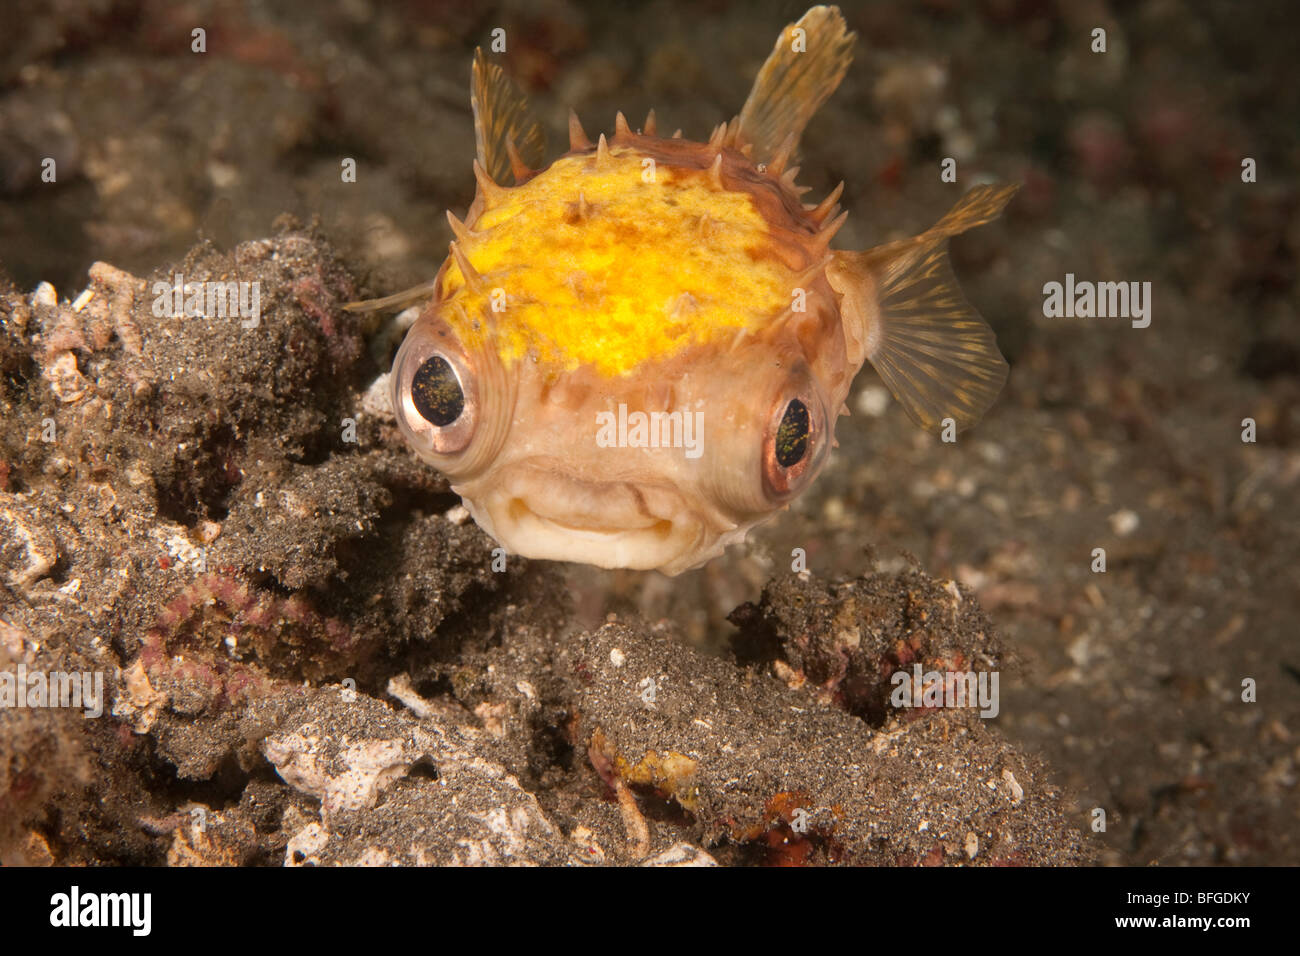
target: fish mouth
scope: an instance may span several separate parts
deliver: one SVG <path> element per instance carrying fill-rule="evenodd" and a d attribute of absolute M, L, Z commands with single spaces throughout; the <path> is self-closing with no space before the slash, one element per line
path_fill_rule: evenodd
<path fill-rule="evenodd" d="M 672 574 L 688 566 L 705 535 L 701 520 L 673 488 L 622 480 L 590 480 L 536 466 L 518 466 L 497 478 L 495 491 L 482 500 L 475 500 L 472 493 L 461 492 L 476 521 L 512 553 L 531 558 L 580 562 L 607 568 L 660 569 Z"/>
<path fill-rule="evenodd" d="M 536 511 L 522 498 L 512 498 L 508 505 L 510 517 L 516 524 L 534 520 L 548 526 L 559 532 L 590 540 L 605 540 L 643 534 L 667 540 L 672 534 L 673 524 L 670 520 L 647 517 L 646 522 L 642 527 L 616 529 L 574 522 L 583 519 L 549 517 Z"/>

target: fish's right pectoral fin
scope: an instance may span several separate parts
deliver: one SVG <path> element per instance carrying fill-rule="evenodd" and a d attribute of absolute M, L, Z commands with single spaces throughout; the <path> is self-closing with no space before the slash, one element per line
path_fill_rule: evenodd
<path fill-rule="evenodd" d="M 851 62 L 856 34 L 847 31 L 845 20 L 837 7 L 817 6 L 807 11 L 799 21 L 785 27 L 759 73 L 739 117 L 737 145 L 752 144 L 754 163 L 770 163 L 784 148 L 788 157 L 794 153 L 804 129 L 811 118 L 841 82 Z"/>
<path fill-rule="evenodd" d="M 487 61 L 481 49 L 476 50 L 472 68 L 471 85 L 471 102 L 474 119 L 477 156 L 479 163 L 495 183 L 503 185 L 521 178 L 516 172 L 520 165 L 534 171 L 543 167 L 545 159 L 545 143 L 544 130 L 529 106 L 525 97 L 501 67 Z"/>
<path fill-rule="evenodd" d="M 406 306 L 419 300 L 434 295 L 436 288 L 436 279 L 385 297 L 346 303 L 343 307 L 345 311 L 354 312 L 370 312 Z"/>
<path fill-rule="evenodd" d="M 994 332 L 962 294 L 947 257 L 947 239 L 996 218 L 1019 186 L 1000 187 L 979 186 L 967 193 L 941 221 L 917 237 L 890 243 L 862 252 L 837 252 L 827 277 L 842 296 L 841 306 L 850 361 L 869 360 L 911 419 L 931 433 L 941 428 L 945 419 L 953 419 L 959 432 L 980 420 L 999 395 L 1008 375 L 1008 365 L 998 349 Z"/>

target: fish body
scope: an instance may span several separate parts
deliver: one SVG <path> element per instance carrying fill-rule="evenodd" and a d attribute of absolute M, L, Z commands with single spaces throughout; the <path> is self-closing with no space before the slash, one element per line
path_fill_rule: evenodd
<path fill-rule="evenodd" d="M 838 189 L 817 205 L 804 205 L 791 163 L 805 124 L 847 71 L 854 39 L 834 7 L 816 7 L 782 32 L 740 115 L 703 142 L 659 136 L 653 114 L 635 131 L 619 113 L 613 135 L 592 142 L 572 116 L 569 152 L 545 165 L 540 127 L 503 73 L 476 56 L 472 77 L 478 191 L 463 223 L 448 213 L 456 238 L 434 283 L 376 304 L 430 297 L 395 358 L 390 387 L 399 429 L 418 454 L 448 475 L 476 522 L 510 552 L 530 557 L 678 573 L 715 557 L 807 488 L 827 460 L 854 376 L 869 360 L 915 420 L 929 430 L 950 417 L 959 428 L 977 421 L 1001 389 L 1007 371 L 990 329 L 962 297 L 946 261 L 947 238 L 996 217 L 1015 188 L 976 187 L 925 234 L 861 252 L 830 249 L 840 224 Z"/>

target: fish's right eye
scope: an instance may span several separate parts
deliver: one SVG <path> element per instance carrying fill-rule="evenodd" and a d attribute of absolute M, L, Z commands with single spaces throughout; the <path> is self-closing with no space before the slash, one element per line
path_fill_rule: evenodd
<path fill-rule="evenodd" d="M 448 337 L 412 330 L 397 357 L 393 373 L 393 403 L 398 422 L 410 442 L 420 451 L 437 456 L 455 455 L 465 450 L 474 438 L 479 416 L 476 378 L 470 361 Z"/>

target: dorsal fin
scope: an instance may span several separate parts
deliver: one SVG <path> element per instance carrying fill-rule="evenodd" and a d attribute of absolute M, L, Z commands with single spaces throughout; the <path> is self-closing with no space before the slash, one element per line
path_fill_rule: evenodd
<path fill-rule="evenodd" d="M 545 145 L 543 129 L 529 107 L 526 99 L 500 67 L 487 62 L 480 47 L 475 53 L 472 69 L 471 88 L 471 102 L 474 118 L 477 157 L 481 166 L 498 185 L 505 185 L 514 174 L 507 143 L 512 142 L 520 158 L 531 169 L 539 169 L 544 165 Z"/>
<path fill-rule="evenodd" d="M 787 140 L 791 139 L 796 148 L 803 131 L 810 119 L 841 82 L 851 61 L 856 34 L 847 32 L 845 21 L 837 7 L 812 7 L 797 23 L 786 25 L 779 37 L 772 52 L 760 70 L 739 118 L 738 144 L 753 143 L 753 161 L 768 164 Z"/>

